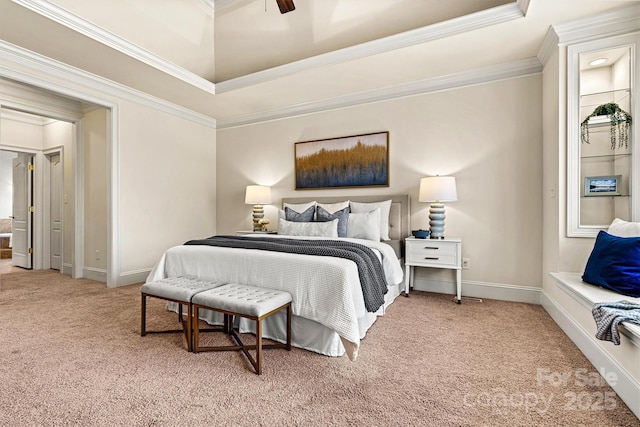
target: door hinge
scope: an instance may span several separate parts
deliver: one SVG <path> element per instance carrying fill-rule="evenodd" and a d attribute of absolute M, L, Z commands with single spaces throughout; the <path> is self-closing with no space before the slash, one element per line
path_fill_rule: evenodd
<path fill-rule="evenodd" d="M 33 171 L 35 170 L 35 166 L 33 164 L 29 164 L 28 169 L 29 171 Z"/>
<path fill-rule="evenodd" d="M 35 211 L 35 207 L 33 206 L 29 206 L 29 211 L 30 213 L 34 213 Z"/>
<path fill-rule="evenodd" d="M 29 254 L 33 254 L 33 248 L 30 247 L 28 250 L 28 252 Z"/>

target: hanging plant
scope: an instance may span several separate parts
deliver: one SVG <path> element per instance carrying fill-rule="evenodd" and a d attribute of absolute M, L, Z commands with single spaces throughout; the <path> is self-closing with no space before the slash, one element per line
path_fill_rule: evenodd
<path fill-rule="evenodd" d="M 628 147 L 629 134 L 632 122 L 632 117 L 615 103 L 607 103 L 599 106 L 581 123 L 581 141 L 584 143 L 589 143 L 589 119 L 598 116 L 608 116 L 610 120 L 611 146 L 612 151 L 616 148 Z"/>

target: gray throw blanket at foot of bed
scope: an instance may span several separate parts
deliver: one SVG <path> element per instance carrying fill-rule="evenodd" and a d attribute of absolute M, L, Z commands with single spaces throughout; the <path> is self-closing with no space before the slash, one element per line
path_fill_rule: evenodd
<path fill-rule="evenodd" d="M 366 246 L 351 242 L 336 240 L 310 240 L 279 238 L 275 239 L 262 237 L 214 236 L 204 239 L 187 241 L 184 245 L 204 245 L 235 248 L 253 249 L 310 255 L 339 257 L 351 260 L 356 264 L 362 289 L 366 309 L 370 312 L 376 312 L 384 303 L 384 296 L 388 290 L 385 276 L 382 265 L 374 251 Z"/>
<path fill-rule="evenodd" d="M 620 344 L 619 333 L 617 327 L 622 322 L 628 322 L 640 325 L 640 304 L 624 300 L 613 302 L 596 303 L 592 309 L 592 313 L 597 326 L 596 338 L 612 342 L 616 345 Z"/>

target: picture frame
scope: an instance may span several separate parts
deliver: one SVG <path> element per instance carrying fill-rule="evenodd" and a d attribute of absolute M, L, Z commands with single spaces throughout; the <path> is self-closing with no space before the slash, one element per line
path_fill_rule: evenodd
<path fill-rule="evenodd" d="M 295 185 L 295 190 L 355 187 L 389 187 L 389 131 L 380 132 L 326 139 L 298 142 L 294 143 Z"/>
<path fill-rule="evenodd" d="M 584 178 L 584 196 L 587 197 L 610 196 L 620 196 L 621 192 L 620 188 L 621 184 L 621 175 L 609 175 L 607 176 L 588 176 Z"/>

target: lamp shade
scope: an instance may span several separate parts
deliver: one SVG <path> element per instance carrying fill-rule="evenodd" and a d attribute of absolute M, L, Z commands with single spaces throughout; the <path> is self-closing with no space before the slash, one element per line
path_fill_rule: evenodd
<path fill-rule="evenodd" d="M 245 204 L 254 204 L 252 205 L 261 204 L 269 204 L 272 202 L 271 195 L 271 188 L 267 186 L 255 185 L 250 185 L 246 187 Z"/>
<path fill-rule="evenodd" d="M 457 200 L 457 194 L 455 177 L 447 176 L 435 176 L 433 177 L 426 177 L 421 179 L 419 191 L 419 202 L 448 202 Z"/>

